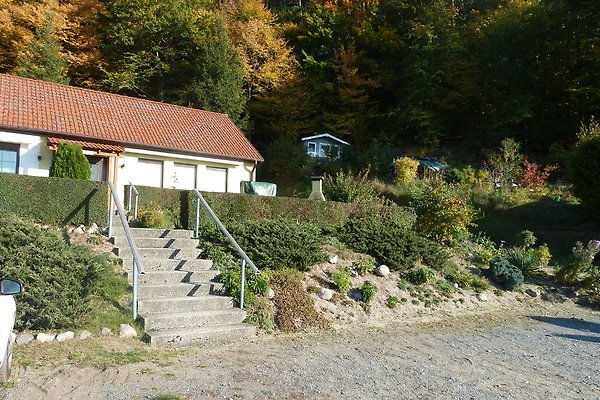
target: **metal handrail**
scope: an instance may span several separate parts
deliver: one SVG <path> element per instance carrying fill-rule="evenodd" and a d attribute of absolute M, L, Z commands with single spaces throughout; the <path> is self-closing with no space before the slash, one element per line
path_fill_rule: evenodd
<path fill-rule="evenodd" d="M 138 278 L 138 274 L 145 274 L 145 271 L 142 265 L 140 256 L 134 239 L 131 234 L 122 204 L 112 182 L 108 181 L 108 183 L 110 190 L 111 199 L 109 207 L 108 226 L 108 234 L 109 238 L 112 237 L 112 227 L 114 212 L 114 205 L 116 205 L 118 214 L 122 224 L 130 248 L 132 253 L 133 261 L 132 270 L 133 282 L 132 305 L 133 319 L 137 319 L 137 300 Z"/>
<path fill-rule="evenodd" d="M 134 219 L 135 220 L 137 220 L 138 211 L 139 199 L 139 193 L 137 189 L 132 182 L 129 182 L 129 189 L 128 208 L 128 212 L 131 212 L 132 202 L 132 195 L 134 192 L 135 196 Z"/>
<path fill-rule="evenodd" d="M 256 274 L 260 273 L 258 269 L 231 235 L 202 196 L 198 190 L 194 188 L 194 192 L 197 200 L 196 208 L 195 237 L 199 238 L 200 208 L 201 203 L 209 215 L 237 252 L 241 259 L 241 274 L 240 297 L 240 309 L 244 309 L 244 297 L 245 275 L 245 268 L 248 264 Z"/>

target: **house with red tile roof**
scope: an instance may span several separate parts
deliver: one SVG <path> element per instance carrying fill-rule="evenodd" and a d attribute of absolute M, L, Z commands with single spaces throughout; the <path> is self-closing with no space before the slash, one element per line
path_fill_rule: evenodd
<path fill-rule="evenodd" d="M 132 181 L 134 185 L 239 193 L 241 181 L 255 181 L 256 163 L 264 161 L 260 154 L 227 115 L 158 102 L 8 75 L 0 73 L 0 172 L 42 176 L 48 176 L 53 154 L 60 142 L 70 142 L 81 146 L 92 167 L 92 179 L 113 181 L 122 194 L 122 187 Z"/>

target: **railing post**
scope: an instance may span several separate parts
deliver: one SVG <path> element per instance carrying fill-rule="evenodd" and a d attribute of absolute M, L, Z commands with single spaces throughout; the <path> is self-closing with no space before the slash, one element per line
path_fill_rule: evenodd
<path fill-rule="evenodd" d="M 135 259 L 133 261 L 132 271 L 133 277 L 133 287 L 132 302 L 133 318 L 134 322 L 137 317 L 137 294 L 138 280 L 137 265 Z"/>
<path fill-rule="evenodd" d="M 245 279 L 245 273 L 246 261 L 243 257 L 241 260 L 241 274 L 240 295 L 240 309 L 243 310 L 244 308 L 244 299 Z"/>
<path fill-rule="evenodd" d="M 200 200 L 197 196 L 196 201 L 196 212 L 195 231 L 195 238 L 199 238 L 199 234 L 200 214 Z"/>
<path fill-rule="evenodd" d="M 134 215 L 134 220 L 137 220 L 138 212 L 139 196 L 140 195 L 136 194 L 135 204 Z"/>
<path fill-rule="evenodd" d="M 133 186 L 130 182 L 129 190 L 128 207 L 128 211 L 131 211 L 132 202 Z"/>
<path fill-rule="evenodd" d="M 111 194 L 109 201 L 109 206 L 108 225 L 108 237 L 111 239 L 112 235 L 113 218 L 114 210 L 113 206 L 114 202 Z M 109 189 L 111 193 L 112 193 L 112 189 Z"/>

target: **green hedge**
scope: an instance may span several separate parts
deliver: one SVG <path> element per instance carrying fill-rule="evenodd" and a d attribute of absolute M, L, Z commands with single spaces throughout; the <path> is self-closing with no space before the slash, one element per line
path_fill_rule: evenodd
<path fill-rule="evenodd" d="M 255 222 L 265 220 L 284 220 L 310 223 L 323 228 L 329 229 L 343 224 L 349 217 L 358 215 L 362 216 L 387 214 L 390 207 L 384 207 L 367 203 L 353 204 L 324 201 L 314 201 L 299 198 L 255 196 L 231 193 L 224 193 L 202 192 L 202 195 L 219 218 L 226 226 L 240 222 Z M 180 228 L 193 229 L 195 225 L 196 198 L 193 191 L 136 186 L 140 195 L 139 200 L 139 206 L 144 207 L 153 204 L 180 216 Z M 125 200 L 127 205 L 129 189 L 125 186 Z M 203 225 L 209 222 L 205 215 L 202 219 Z"/>
<path fill-rule="evenodd" d="M 101 226 L 106 226 L 108 207 L 108 186 L 106 182 L 97 182 L 51 177 L 41 177 L 7 174 L 0 174 L 0 213 L 11 213 L 34 220 L 40 223 L 60 226 L 70 224 L 83 224 L 88 225 L 94 222 Z"/>

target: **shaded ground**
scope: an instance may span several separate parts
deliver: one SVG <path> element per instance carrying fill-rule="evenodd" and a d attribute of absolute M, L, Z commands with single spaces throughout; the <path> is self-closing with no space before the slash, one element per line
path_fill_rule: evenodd
<path fill-rule="evenodd" d="M 491 313 L 485 311 L 452 318 L 444 317 L 424 323 L 414 320 L 383 328 L 368 328 L 357 324 L 352 330 L 295 335 L 261 336 L 245 341 L 204 346 L 174 358 L 155 363 L 139 363 L 102 369 L 61 366 L 36 368 L 20 367 L 15 373 L 18 380 L 13 388 L 0 389 L 0 399 L 151 399 L 161 394 L 176 394 L 185 399 L 315 399 L 342 398 L 377 399 L 600 399 L 600 313 L 579 307 L 571 303 L 557 304 L 533 302 Z"/>

